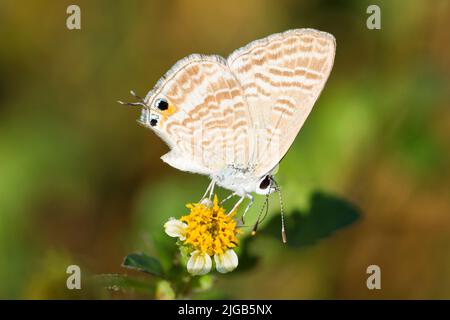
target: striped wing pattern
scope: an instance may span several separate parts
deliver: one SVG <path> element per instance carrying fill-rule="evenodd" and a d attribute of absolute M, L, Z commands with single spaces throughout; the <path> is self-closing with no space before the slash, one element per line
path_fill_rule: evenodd
<path fill-rule="evenodd" d="M 261 40 L 255 41 L 231 54 L 227 60 L 229 67 L 237 77 L 241 84 L 248 103 L 254 126 L 258 132 L 255 150 L 252 160 L 256 165 L 255 175 L 261 176 L 272 170 L 279 162 L 288 150 L 309 114 L 320 93 L 323 88 L 332 68 L 335 54 L 335 40 L 333 36 L 327 33 L 311 29 L 297 29 L 270 36 Z"/>
<path fill-rule="evenodd" d="M 333 65 L 335 49 L 335 38 L 330 34 L 310 29 L 297 29 L 274 35 L 255 41 L 231 54 L 227 59 L 217 56 L 191 55 L 177 62 L 147 95 L 144 102 L 152 108 L 157 100 L 163 98 L 169 102 L 169 108 L 158 113 L 157 124 L 151 127 L 170 147 L 171 151 L 161 158 L 176 169 L 210 175 L 231 165 L 245 169 L 251 167 L 255 176 L 263 176 L 274 168 L 288 150 L 302 126 L 324 86 Z"/>
<path fill-rule="evenodd" d="M 165 98 L 171 107 L 160 115 L 157 125 L 152 127 L 168 144 L 172 150 L 161 158 L 165 161 L 179 170 L 210 174 L 223 168 L 228 164 L 234 164 L 244 166 L 248 163 L 249 155 L 253 140 L 249 138 L 249 132 L 251 127 L 249 111 L 242 89 L 237 79 L 229 69 L 224 59 L 218 56 L 207 56 L 195 54 L 187 57 L 177 63 L 160 81 L 153 90 L 146 96 L 146 104 L 152 106 L 159 98 Z"/>

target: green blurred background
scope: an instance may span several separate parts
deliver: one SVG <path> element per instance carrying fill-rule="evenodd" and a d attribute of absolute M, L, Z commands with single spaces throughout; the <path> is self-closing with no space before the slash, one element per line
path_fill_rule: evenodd
<path fill-rule="evenodd" d="M 323 93 L 290 151 L 281 164 L 277 179 L 283 188 L 286 211 L 307 210 L 312 192 L 319 190 L 336 195 L 358 207 L 362 214 L 356 223 L 312 245 L 293 248 L 263 236 L 254 238 L 249 249 L 261 259 L 252 270 L 217 277 L 215 287 L 223 296 L 237 298 L 295 299 L 400 298 L 450 298 L 450 107 L 450 1 L 359 1 L 242 0 L 216 1 L 31 1 L 24 3 L 1 0 L 0 5 L 0 232 L 0 298 L 123 298 L 146 297 L 140 293 L 108 293 L 85 284 L 82 291 L 68 291 L 65 286 L 67 265 L 78 264 L 84 275 L 126 272 L 119 266 L 127 253 L 142 250 L 152 253 L 151 234 L 162 233 L 162 224 L 170 216 L 186 214 L 185 203 L 198 200 L 208 183 L 208 178 L 178 171 L 164 164 L 159 158 L 168 149 L 159 138 L 136 123 L 140 110 L 119 106 L 115 100 L 128 100 L 130 88 L 143 96 L 177 60 L 193 52 L 226 55 L 250 41 L 287 29 L 309 27 L 332 33 L 338 41 L 334 68 Z M 366 286 L 366 267 L 372 264 L 380 265 L 382 273 L 382 290 L 368 290 Z M 66 7 L 77 3 L 81 9 L 81 31 L 66 29 Z M 366 9 L 372 3 L 381 7 L 381 30 L 368 30 Z M 279 209 L 275 196 L 269 213 L 275 216 Z M 260 206 L 260 200 L 249 215 L 254 217 Z"/>

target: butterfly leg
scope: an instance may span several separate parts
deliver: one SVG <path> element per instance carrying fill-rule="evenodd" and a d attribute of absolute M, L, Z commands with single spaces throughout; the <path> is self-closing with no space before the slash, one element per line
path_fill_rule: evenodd
<path fill-rule="evenodd" d="M 245 210 L 244 211 L 243 216 L 242 214 L 241 220 L 242 224 L 245 224 L 244 219 L 246 214 L 252 205 L 254 201 L 254 197 L 251 195 L 249 194 L 245 195 L 250 199 L 250 201 Z"/>
<path fill-rule="evenodd" d="M 237 194 L 235 193 L 237 192 L 234 192 L 232 193 L 220 202 L 221 205 L 226 202 L 226 201 L 230 199 Z"/>
<path fill-rule="evenodd" d="M 209 192 L 209 199 L 211 199 L 215 184 L 215 182 L 213 179 L 208 186 L 204 194 L 200 200 L 199 202 L 200 202 L 205 199 Z"/>
<path fill-rule="evenodd" d="M 243 201 L 245 199 L 245 195 L 241 197 L 234 206 L 233 209 L 227 214 L 229 215 L 236 211 L 239 206 Z"/>
<path fill-rule="evenodd" d="M 212 179 L 212 184 L 209 195 L 209 199 L 211 200 L 213 195 L 215 185 L 215 181 L 213 180 Z"/>

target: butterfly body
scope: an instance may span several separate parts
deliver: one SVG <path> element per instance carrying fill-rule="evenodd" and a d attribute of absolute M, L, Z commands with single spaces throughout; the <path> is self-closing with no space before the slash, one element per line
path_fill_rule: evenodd
<path fill-rule="evenodd" d="M 162 160 L 177 169 L 209 176 L 213 182 L 208 189 L 211 195 L 215 184 L 230 190 L 241 197 L 238 204 L 246 197 L 252 199 L 251 193 L 268 194 L 275 190 L 272 172 L 292 144 L 324 86 L 333 66 L 336 45 L 334 37 L 330 34 L 312 29 L 294 29 L 257 40 L 235 51 L 226 59 L 216 55 L 208 56 L 196 54 L 188 56 L 175 64 L 147 95 L 142 103 L 144 107 L 139 122 L 152 130 L 167 143 L 171 151 L 163 156 Z"/>
<path fill-rule="evenodd" d="M 241 197 L 245 197 L 246 195 L 254 193 L 263 194 L 267 194 L 270 190 L 262 191 L 259 187 L 261 178 L 255 177 L 254 173 L 254 169 L 252 166 L 243 168 L 231 165 L 215 174 L 211 175 L 211 180 L 214 181 L 218 185 L 226 189 L 233 191 L 237 195 Z"/>

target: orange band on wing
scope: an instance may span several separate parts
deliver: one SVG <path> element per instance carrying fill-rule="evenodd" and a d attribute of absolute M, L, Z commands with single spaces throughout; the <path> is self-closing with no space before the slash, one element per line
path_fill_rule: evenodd
<path fill-rule="evenodd" d="M 162 114 L 162 120 L 161 118 L 160 122 L 166 120 L 175 113 L 177 112 L 178 108 L 176 108 L 173 104 L 169 104 L 168 108 L 165 110 L 160 112 L 161 116 Z"/>

